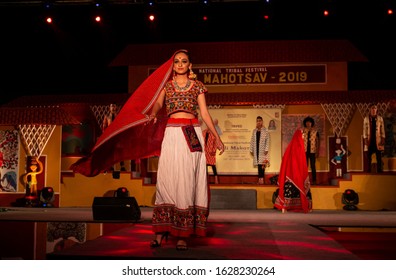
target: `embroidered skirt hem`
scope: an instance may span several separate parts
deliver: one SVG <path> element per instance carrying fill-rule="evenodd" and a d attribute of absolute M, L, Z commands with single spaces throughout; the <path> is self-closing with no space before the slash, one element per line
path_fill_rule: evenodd
<path fill-rule="evenodd" d="M 188 237 L 192 235 L 202 236 L 206 236 L 207 226 L 207 221 L 209 212 L 208 208 L 204 207 L 190 207 L 187 209 L 178 209 L 173 205 L 169 205 L 165 204 L 163 205 L 158 205 L 154 207 L 152 221 L 152 225 L 154 233 L 169 232 L 172 236 L 183 237 Z"/>

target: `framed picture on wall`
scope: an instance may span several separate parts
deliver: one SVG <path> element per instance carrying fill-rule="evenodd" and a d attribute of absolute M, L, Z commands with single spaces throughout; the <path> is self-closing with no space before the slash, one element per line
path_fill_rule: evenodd
<path fill-rule="evenodd" d="M 18 184 L 17 180 L 18 176 L 19 149 L 20 143 L 18 130 L 0 130 L 0 193 L 5 192 L 18 192 L 17 188 Z"/>

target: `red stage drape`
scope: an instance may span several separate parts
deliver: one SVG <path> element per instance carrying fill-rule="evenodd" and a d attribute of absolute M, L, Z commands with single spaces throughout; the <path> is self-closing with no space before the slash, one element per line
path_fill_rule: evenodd
<path fill-rule="evenodd" d="M 165 110 L 161 110 L 157 115 L 157 121 L 155 125 L 153 122 L 147 123 L 147 115 L 158 97 L 165 84 L 169 79 L 171 75 L 173 67 L 173 55 L 169 60 L 162 65 L 147 78 L 136 90 L 127 101 L 120 111 L 115 119 L 99 138 L 94 147 L 88 156 L 82 158 L 70 167 L 73 171 L 89 177 L 95 176 L 106 170 L 113 165 L 121 161 L 145 158 L 152 156 L 159 155 L 164 132 L 166 126 L 167 118 Z"/>

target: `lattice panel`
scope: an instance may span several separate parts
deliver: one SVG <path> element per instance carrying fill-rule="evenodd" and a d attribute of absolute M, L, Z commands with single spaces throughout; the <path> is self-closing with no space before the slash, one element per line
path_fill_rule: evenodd
<path fill-rule="evenodd" d="M 102 127 L 103 120 L 106 115 L 109 114 L 109 105 L 92 105 L 94 106 L 90 106 L 90 108 L 94 115 L 99 126 L 100 127 Z"/>
<path fill-rule="evenodd" d="M 22 134 L 22 139 L 29 156 L 34 156 L 38 158 L 40 157 L 42 153 L 52 134 L 56 127 L 56 125 L 18 125 L 19 129 L 21 136 Z"/>
<path fill-rule="evenodd" d="M 220 109 L 224 107 L 221 105 L 208 105 L 208 109 Z"/>
<path fill-rule="evenodd" d="M 362 118 L 363 118 L 368 115 L 369 115 L 370 111 L 370 109 L 369 107 L 371 103 L 357 103 L 356 105 L 359 111 Z M 382 115 L 380 116 L 385 116 L 390 105 L 389 101 L 388 103 L 377 103 L 377 114 Z"/>
<path fill-rule="evenodd" d="M 351 121 L 355 111 L 356 107 L 351 103 L 333 103 L 329 104 L 321 104 L 322 107 L 326 115 L 332 126 L 334 133 L 339 137 L 344 135 Z"/>
<path fill-rule="evenodd" d="M 283 104 L 274 104 L 258 105 L 254 104 L 253 107 L 253 108 L 260 109 L 273 109 L 273 108 L 277 109 L 281 109 L 281 111 L 283 111 L 285 107 L 285 105 Z"/>

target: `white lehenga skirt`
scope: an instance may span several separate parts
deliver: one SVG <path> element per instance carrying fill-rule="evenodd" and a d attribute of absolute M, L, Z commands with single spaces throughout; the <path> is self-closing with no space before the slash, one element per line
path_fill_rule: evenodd
<path fill-rule="evenodd" d="M 154 232 L 169 232 L 173 235 L 186 237 L 193 234 L 200 235 L 205 235 L 207 219 L 209 211 L 209 190 L 207 180 L 205 152 L 191 152 L 181 127 L 179 126 L 168 125 L 165 131 L 158 166 L 155 205 L 152 219 Z M 203 149 L 203 140 L 202 131 L 200 126 L 194 126 L 194 128 Z"/>

